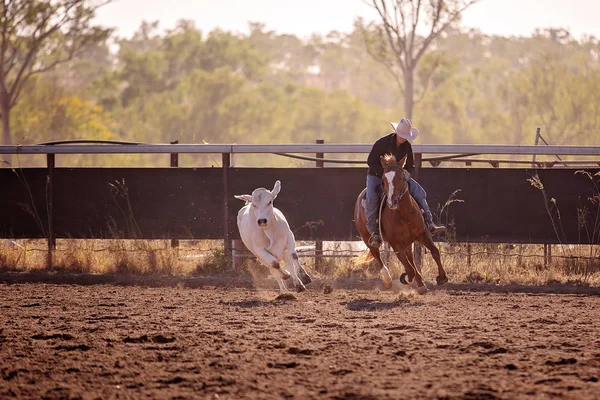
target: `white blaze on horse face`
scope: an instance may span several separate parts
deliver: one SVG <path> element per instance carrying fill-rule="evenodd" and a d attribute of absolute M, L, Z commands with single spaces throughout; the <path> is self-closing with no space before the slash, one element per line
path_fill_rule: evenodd
<path fill-rule="evenodd" d="M 393 184 L 396 171 L 390 171 L 384 174 L 386 181 L 387 179 L 388 187 L 388 194 L 387 198 L 388 206 L 392 207 L 392 202 L 394 191 L 394 184 Z"/>
<path fill-rule="evenodd" d="M 252 206 L 255 210 L 256 222 L 259 226 L 263 228 L 267 227 L 269 221 L 273 220 L 273 197 L 268 190 L 263 188 L 259 188 L 254 190 L 252 194 Z"/>

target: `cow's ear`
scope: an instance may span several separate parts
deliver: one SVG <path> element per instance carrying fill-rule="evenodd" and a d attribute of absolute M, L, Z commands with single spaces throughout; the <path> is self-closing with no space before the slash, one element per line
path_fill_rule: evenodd
<path fill-rule="evenodd" d="M 276 198 L 281 189 L 281 182 L 278 180 L 277 180 L 274 185 L 274 187 L 272 191 L 270 192 L 273 200 Z"/>
<path fill-rule="evenodd" d="M 244 195 L 234 195 L 235 198 L 246 202 L 246 203 L 250 203 L 252 200 L 252 196 L 247 194 L 242 194 Z"/>

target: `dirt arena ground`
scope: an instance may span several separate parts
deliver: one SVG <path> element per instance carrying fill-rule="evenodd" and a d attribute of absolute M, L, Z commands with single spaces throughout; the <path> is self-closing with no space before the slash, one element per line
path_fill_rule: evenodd
<path fill-rule="evenodd" d="M 600 288 L 481 287 L 452 285 L 420 297 L 407 290 L 380 291 L 376 283 L 315 281 L 307 292 L 280 300 L 273 281 L 259 288 L 209 279 L 190 282 L 160 282 L 151 280 L 134 284 L 107 278 L 49 278 L 0 274 L 0 398 L 97 399 L 415 399 L 597 399 L 600 391 Z"/>

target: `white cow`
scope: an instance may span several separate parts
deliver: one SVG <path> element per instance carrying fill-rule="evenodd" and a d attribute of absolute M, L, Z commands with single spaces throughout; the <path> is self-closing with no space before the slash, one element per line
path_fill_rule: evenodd
<path fill-rule="evenodd" d="M 237 218 L 237 223 L 241 238 L 246 247 L 256 256 L 261 263 L 270 269 L 271 273 L 276 279 L 282 293 L 287 291 L 283 281 L 292 278 L 296 290 L 300 292 L 306 290 L 305 286 L 311 282 L 311 278 L 301 266 L 295 247 L 295 238 L 283 213 L 273 206 L 273 201 L 277 196 L 281 188 L 281 182 L 277 180 L 272 191 L 262 188 L 255 189 L 252 194 L 234 195 L 235 198 L 245 201 L 246 205 L 239 210 Z M 287 270 L 282 268 L 279 262 L 283 262 Z"/>

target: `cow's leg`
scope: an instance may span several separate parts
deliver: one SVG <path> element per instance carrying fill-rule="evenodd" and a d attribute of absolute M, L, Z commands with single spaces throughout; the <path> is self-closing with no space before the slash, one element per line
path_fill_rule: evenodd
<path fill-rule="evenodd" d="M 436 281 L 438 285 L 443 285 L 448 282 L 448 278 L 444 269 L 441 262 L 441 259 L 439 250 L 433 241 L 431 235 L 425 233 L 419 240 L 431 253 L 432 256 L 438 267 L 438 276 L 436 277 Z"/>
<path fill-rule="evenodd" d="M 273 276 L 274 277 L 278 284 L 280 291 L 280 293 L 284 293 L 288 292 L 288 290 L 283 281 L 279 273 L 272 269 L 270 269 L 272 277 Z"/>
<path fill-rule="evenodd" d="M 299 292 L 306 290 L 305 284 L 307 284 L 312 281 L 310 277 L 303 268 L 300 263 L 298 255 L 295 250 L 290 251 L 286 249 L 285 259 L 285 263 L 292 275 L 292 277 L 296 290 Z"/>
<path fill-rule="evenodd" d="M 271 273 L 278 281 L 280 288 L 282 292 L 286 291 L 285 287 L 281 281 L 283 279 L 289 279 L 291 275 L 289 272 L 282 268 L 278 260 L 269 252 L 265 249 L 257 249 L 255 254 L 261 263 L 270 269 Z"/>
<path fill-rule="evenodd" d="M 397 245 L 393 248 L 395 253 L 399 260 L 403 264 L 408 279 L 407 283 L 414 287 L 419 294 L 423 294 L 427 293 L 427 288 L 423 281 L 422 276 L 419 270 L 415 265 L 412 251 L 410 243 L 408 246 Z M 405 280 L 402 275 L 400 281 L 405 284 Z"/>
<path fill-rule="evenodd" d="M 297 252 L 294 251 L 294 254 L 292 254 L 293 259 L 294 258 L 298 271 L 297 270 L 298 277 L 303 284 L 306 285 L 310 284 L 312 281 L 312 279 L 300 262 Z"/>

